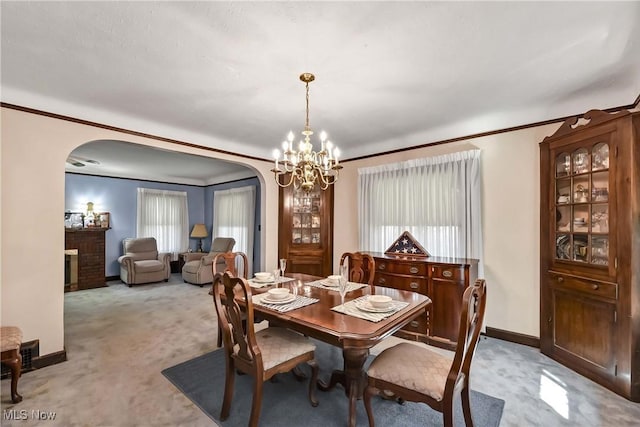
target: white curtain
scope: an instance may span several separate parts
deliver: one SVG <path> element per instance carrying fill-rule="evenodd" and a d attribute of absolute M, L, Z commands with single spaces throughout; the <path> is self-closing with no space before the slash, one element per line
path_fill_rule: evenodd
<path fill-rule="evenodd" d="M 249 277 L 253 276 L 253 267 L 252 262 L 253 256 L 254 234 L 255 202 L 255 186 L 247 186 L 226 190 L 214 191 L 213 204 L 213 216 L 212 239 L 216 237 L 233 237 L 236 242 L 234 248 L 234 252 L 244 252 L 247 256 Z"/>
<path fill-rule="evenodd" d="M 177 260 L 178 254 L 182 252 L 186 252 L 189 246 L 189 224 L 187 198 L 187 193 L 183 192 L 142 188 L 138 188 L 137 195 L 137 237 L 155 237 L 159 252 L 167 252 L 172 254 L 172 260 Z"/>
<path fill-rule="evenodd" d="M 432 256 L 476 258 L 480 260 L 479 273 L 483 278 L 482 255 L 480 164 L 480 149 L 359 169 L 358 199 L 359 219 L 359 238 L 360 250 L 384 252 L 406 229 Z"/>

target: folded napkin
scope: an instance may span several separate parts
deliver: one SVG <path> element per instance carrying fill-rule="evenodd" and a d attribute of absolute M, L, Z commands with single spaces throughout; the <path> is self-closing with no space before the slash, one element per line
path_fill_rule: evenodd
<path fill-rule="evenodd" d="M 319 301 L 319 299 L 298 295 L 295 300 L 289 303 L 281 304 L 274 304 L 263 301 L 263 297 L 267 295 L 266 292 L 265 294 L 255 295 L 252 296 L 252 300 L 253 304 L 262 306 L 281 312 L 286 312 L 309 305 L 315 303 Z"/>
<path fill-rule="evenodd" d="M 344 304 L 333 307 L 332 310 L 344 314 L 374 322 L 378 322 L 394 314 L 408 306 L 409 302 L 393 301 L 391 303 L 393 308 L 387 312 L 371 312 L 362 310 L 358 308 L 357 304 L 368 300 L 368 296 L 366 295 L 353 300 L 349 301 Z"/>
<path fill-rule="evenodd" d="M 306 282 L 305 285 L 307 285 L 324 289 L 338 291 L 338 287 L 334 285 L 328 285 L 328 279 L 322 279 L 310 282 Z M 365 284 L 353 282 L 347 282 L 347 292 L 348 292 L 369 286 Z"/>
<path fill-rule="evenodd" d="M 274 280 L 267 282 L 262 282 L 256 281 L 253 279 L 249 279 L 248 281 L 249 285 L 253 288 L 260 288 L 273 285 L 277 283 L 282 283 L 291 281 L 296 279 L 285 277 L 279 277 L 276 282 Z"/>

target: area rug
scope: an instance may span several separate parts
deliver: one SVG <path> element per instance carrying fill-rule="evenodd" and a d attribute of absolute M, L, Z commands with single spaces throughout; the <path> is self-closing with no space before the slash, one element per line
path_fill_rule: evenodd
<path fill-rule="evenodd" d="M 224 355 L 222 350 L 216 350 L 166 369 L 161 372 L 170 381 L 196 405 L 220 426 L 229 427 L 243 427 L 248 425 L 252 396 L 253 378 L 247 375 L 236 375 L 234 396 L 229 418 L 222 423 L 219 419 L 224 390 Z M 262 409 L 260 419 L 260 426 L 317 426 L 321 427 L 344 426 L 348 416 L 348 400 L 342 387 L 338 386 L 329 392 L 315 391 L 320 405 L 313 409 L 308 400 L 308 380 L 299 382 L 289 373 L 278 375 L 275 382 L 268 381 L 264 384 Z M 372 401 L 377 426 L 443 426 L 442 415 L 426 405 L 408 402 L 402 405 L 376 397 Z M 472 390 L 470 398 L 474 425 L 480 427 L 497 427 L 500 423 L 505 401 Z M 316 341 L 316 358 L 320 366 L 320 378 L 327 380 L 333 370 L 342 366 L 341 349 Z M 367 426 L 368 422 L 362 401 L 357 401 L 357 426 Z M 454 418 L 456 426 L 465 426 L 460 401 L 457 398 Z"/>

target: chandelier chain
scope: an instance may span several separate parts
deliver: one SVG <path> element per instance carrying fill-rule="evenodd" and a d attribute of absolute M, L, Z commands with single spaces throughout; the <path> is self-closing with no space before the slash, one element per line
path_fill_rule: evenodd
<path fill-rule="evenodd" d="M 309 130 L 310 129 L 309 120 L 309 84 L 310 83 L 306 82 L 306 115 L 305 130 Z"/>

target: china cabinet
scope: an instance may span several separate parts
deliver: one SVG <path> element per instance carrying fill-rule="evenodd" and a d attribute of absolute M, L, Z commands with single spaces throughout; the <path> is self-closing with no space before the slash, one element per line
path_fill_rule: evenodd
<path fill-rule="evenodd" d="M 566 121 L 555 134 L 544 139 L 540 145 L 541 171 L 541 267 L 540 346 L 543 353 L 608 388 L 634 401 L 640 400 L 640 113 L 619 112 L 614 114 L 593 110 L 585 114 L 581 122 L 574 118 Z"/>
<path fill-rule="evenodd" d="M 295 273 L 303 273 L 318 276 L 327 276 L 332 274 L 333 240 L 333 185 L 322 191 L 316 183 L 316 187 L 308 192 L 302 189 L 297 189 L 293 186 L 280 188 L 279 199 L 279 258 L 287 258 L 286 272 Z"/>
<path fill-rule="evenodd" d="M 462 296 L 467 287 L 477 279 L 478 271 L 478 260 L 440 257 L 416 257 L 405 255 L 392 255 L 375 252 L 367 252 L 374 257 L 376 270 L 374 280 L 375 285 L 417 292 L 428 296 L 432 301 L 426 312 L 412 321 L 395 335 L 412 340 L 426 343 L 451 350 L 455 349 L 458 336 L 461 311 Z"/>

